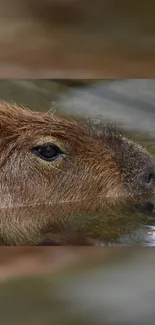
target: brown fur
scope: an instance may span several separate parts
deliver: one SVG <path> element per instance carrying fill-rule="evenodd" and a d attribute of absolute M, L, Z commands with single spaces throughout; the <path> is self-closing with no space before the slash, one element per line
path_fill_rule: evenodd
<path fill-rule="evenodd" d="M 60 118 L 51 113 L 37 113 L 17 106 L 1 102 L 0 107 L 0 240 L 2 244 L 19 245 L 39 244 L 47 239 L 65 243 L 79 242 L 86 238 L 103 239 L 107 240 L 115 238 L 121 234 L 137 227 L 142 223 L 146 223 L 146 216 L 133 216 L 129 214 L 122 213 L 126 207 L 149 200 L 152 196 L 152 188 L 148 190 L 139 184 L 138 177 L 148 167 L 153 168 L 153 161 L 149 154 L 141 147 L 124 137 L 111 126 L 99 126 L 85 120 L 76 120 L 69 118 Z M 30 148 L 47 140 L 57 145 L 66 153 L 66 157 L 61 157 L 52 162 L 45 162 L 31 153 Z"/>

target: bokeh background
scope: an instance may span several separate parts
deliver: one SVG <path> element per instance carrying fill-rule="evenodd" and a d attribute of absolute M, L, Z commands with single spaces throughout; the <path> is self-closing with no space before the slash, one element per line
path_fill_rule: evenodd
<path fill-rule="evenodd" d="M 146 1 L 142 0 L 132 1 L 134 0 L 95 0 L 32 0 L 0 0 L 0 78 L 128 78 L 151 78 L 155 76 L 155 2 L 151 0 Z"/>
<path fill-rule="evenodd" d="M 154 278 L 155 260 L 154 249 L 144 248 L 85 248 L 81 247 L 37 248 L 4 248 L 0 249 L 1 256 L 0 263 L 0 320 L 2 325 L 49 325 L 53 324 L 58 325 L 89 325 L 154 325 L 155 313 L 154 303 L 155 295 L 155 283 Z"/>

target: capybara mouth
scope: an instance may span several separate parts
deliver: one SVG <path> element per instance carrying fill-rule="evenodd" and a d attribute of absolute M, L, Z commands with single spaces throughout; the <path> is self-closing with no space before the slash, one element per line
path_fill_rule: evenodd
<path fill-rule="evenodd" d="M 135 208 L 140 212 L 146 214 L 151 214 L 155 211 L 155 207 L 153 203 L 151 202 L 146 202 L 148 203 L 140 204 L 135 205 Z"/>

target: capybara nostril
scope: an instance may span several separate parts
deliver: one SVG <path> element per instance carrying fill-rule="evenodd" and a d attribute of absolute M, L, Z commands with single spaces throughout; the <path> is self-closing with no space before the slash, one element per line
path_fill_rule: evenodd
<path fill-rule="evenodd" d="M 153 164 L 151 167 L 147 168 L 145 172 L 140 175 L 139 179 L 140 185 L 142 185 L 144 187 L 149 188 L 153 187 L 151 188 L 155 187 L 155 167 Z"/>

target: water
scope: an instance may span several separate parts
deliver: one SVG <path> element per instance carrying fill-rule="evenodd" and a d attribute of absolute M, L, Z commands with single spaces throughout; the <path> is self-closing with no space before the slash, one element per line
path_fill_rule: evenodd
<path fill-rule="evenodd" d="M 0 80 L 0 99 L 8 101 L 14 101 L 17 103 L 39 111 L 48 111 L 54 104 L 57 114 L 80 115 L 104 119 L 107 121 L 117 122 L 127 130 L 140 142 L 144 145 L 153 156 L 155 156 L 155 79 L 145 80 L 141 79 L 137 80 L 102 80 L 91 82 L 86 81 L 80 84 L 73 81 L 69 81 L 43 80 Z M 122 237 L 117 244 L 127 244 L 125 245 L 139 244 L 149 246 L 155 246 L 155 224 L 152 224 L 134 233 L 130 237 L 126 236 Z"/>

